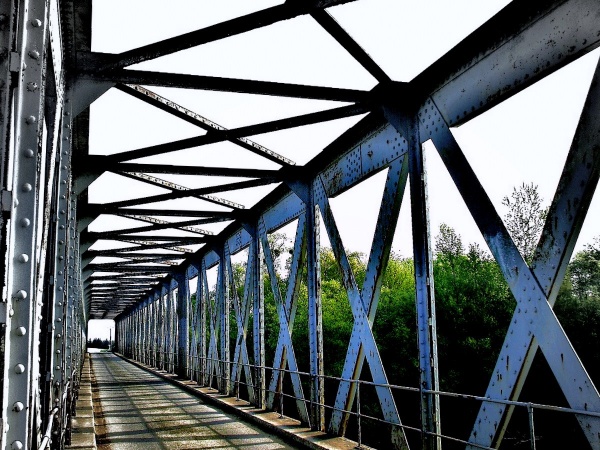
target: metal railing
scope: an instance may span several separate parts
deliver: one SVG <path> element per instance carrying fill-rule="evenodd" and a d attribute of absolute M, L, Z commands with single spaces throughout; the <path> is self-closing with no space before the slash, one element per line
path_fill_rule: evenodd
<path fill-rule="evenodd" d="M 60 406 L 55 406 L 50 412 L 48 418 L 48 422 L 45 433 L 39 446 L 38 450 L 44 450 L 48 448 L 51 443 L 52 437 L 52 431 L 55 421 L 58 412 L 66 406 L 66 402 L 70 389 L 70 381 L 66 383 L 64 392 L 61 398 Z M 72 376 L 75 374 L 74 370 Z"/>
<path fill-rule="evenodd" d="M 466 445 L 471 447 L 491 450 L 493 448 L 444 434 L 439 434 L 417 427 L 392 422 L 365 414 L 361 409 L 361 386 L 382 387 L 398 392 L 410 392 L 422 395 L 428 395 L 482 402 L 501 404 L 525 409 L 528 420 L 527 425 L 529 434 L 530 448 L 536 450 L 536 444 L 534 414 L 535 410 L 549 411 L 600 418 L 600 412 L 588 411 L 531 402 L 525 402 L 497 399 L 480 396 L 389 384 L 380 384 L 372 382 L 324 375 L 318 377 L 325 381 L 344 382 L 356 385 L 355 410 L 340 409 L 328 404 L 314 403 L 310 399 L 300 398 L 290 393 L 283 392 L 283 376 L 280 376 L 275 391 L 265 387 L 264 392 L 279 395 L 279 404 L 273 410 L 279 413 L 280 417 L 284 417 L 284 398 L 302 401 L 306 403 L 307 407 L 320 407 L 333 411 L 339 411 L 355 418 L 357 423 L 357 448 L 362 448 L 363 442 L 363 421 L 366 420 L 399 428 L 403 430 L 418 433 L 422 436 L 431 436 Z M 262 391 L 262 387 L 252 382 L 260 370 L 279 373 L 295 374 L 304 379 L 313 380 L 318 376 L 306 372 L 249 364 L 236 363 L 220 359 L 195 356 L 189 356 L 188 363 L 185 368 L 191 379 L 199 383 L 206 381 L 201 385 L 220 391 L 228 382 L 230 387 L 234 387 L 231 395 L 240 398 L 240 386 L 246 386 L 254 392 Z M 173 370 L 177 365 L 177 352 L 151 351 L 146 354 L 146 362 L 156 361 L 156 354 L 162 354 L 165 366 L 167 361 Z M 250 381 L 241 381 L 241 374 L 244 367 L 249 368 L 252 376 Z M 238 375 L 235 380 L 230 379 L 231 370 L 234 365 L 239 366 Z M 220 374 L 216 372 L 216 367 L 221 367 Z M 202 369 L 211 366 L 210 372 Z"/>

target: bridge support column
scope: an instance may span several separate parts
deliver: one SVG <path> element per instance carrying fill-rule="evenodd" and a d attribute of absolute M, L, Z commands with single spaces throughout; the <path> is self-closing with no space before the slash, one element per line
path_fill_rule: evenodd
<path fill-rule="evenodd" d="M 419 356 L 421 399 L 421 419 L 423 431 L 430 433 L 440 434 L 440 413 L 439 396 L 424 391 L 439 390 L 436 319 L 431 243 L 431 233 L 429 219 L 429 210 L 427 188 L 427 173 L 425 165 L 425 158 L 420 137 L 418 123 L 416 119 L 409 119 L 408 132 L 410 188 L 411 200 L 411 213 L 413 232 L 417 325 Z M 424 433 L 422 437 L 422 448 L 427 449 L 441 449 L 441 438 L 434 435 L 428 435 Z"/>
<path fill-rule="evenodd" d="M 38 361 L 41 305 L 38 290 L 44 279 L 44 265 L 39 263 L 39 259 L 44 257 L 46 241 L 41 242 L 42 230 L 47 223 L 40 204 L 46 202 L 46 154 L 44 125 L 46 58 L 48 27 L 48 2 L 43 0 L 3 1 L 1 6 L 0 45 L 4 49 L 0 70 L 0 117 L 2 173 L 7 162 L 12 162 L 12 179 L 2 179 L 2 207 L 4 220 L 10 219 L 10 224 L 2 230 L 5 254 L 1 259 L 7 262 L 2 274 L 6 281 L 5 296 L 0 303 L 0 320 L 4 325 L 4 366 L 2 370 L 2 431 L 0 435 L 0 447 L 5 448 L 27 448 L 36 446 L 37 435 L 33 433 L 35 412 L 39 405 L 39 391 L 31 386 L 38 386 L 40 369 Z M 20 81 L 18 85 L 12 85 L 10 78 Z"/>
<path fill-rule="evenodd" d="M 324 431 L 325 427 L 324 406 L 324 380 L 323 341 L 322 318 L 320 262 L 319 258 L 320 252 L 320 223 L 315 192 L 314 183 L 310 182 L 306 207 L 307 241 L 308 305 L 309 346 L 310 352 L 310 397 L 311 409 L 310 413 L 311 427 L 314 430 Z"/>
<path fill-rule="evenodd" d="M 253 393 L 249 394 L 250 401 L 254 397 L 254 403 L 259 408 L 264 408 L 266 404 L 266 391 L 265 368 L 266 363 L 265 352 L 264 294 L 263 279 L 263 253 L 259 236 L 257 223 L 243 222 L 242 226 L 250 236 L 248 261 L 247 266 L 246 287 L 250 292 L 246 292 L 245 296 L 251 295 L 252 301 L 253 327 L 253 345 L 254 367 L 252 371 L 253 377 Z M 236 349 L 235 364 L 239 363 L 239 357 L 240 345 L 245 346 L 245 342 L 240 342 Z M 239 320 L 238 328 L 245 328 L 244 320 Z M 240 375 L 239 368 L 235 369 L 236 380 Z M 238 311 L 240 319 L 248 313 Z M 238 336 L 243 336 L 244 332 L 238 329 Z M 228 244 L 226 244 L 227 252 L 229 252 Z M 234 296 L 232 301 L 238 301 Z"/>
<path fill-rule="evenodd" d="M 189 368 L 189 317 L 190 299 L 189 280 L 187 271 L 182 274 L 176 274 L 174 277 L 178 285 L 177 305 L 178 323 L 178 363 L 176 373 L 182 377 L 186 378 L 190 375 Z"/>

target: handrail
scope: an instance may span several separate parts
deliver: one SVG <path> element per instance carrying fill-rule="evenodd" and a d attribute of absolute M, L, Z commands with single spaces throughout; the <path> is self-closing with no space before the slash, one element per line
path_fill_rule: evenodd
<path fill-rule="evenodd" d="M 357 384 L 358 389 L 363 385 L 386 388 L 417 393 L 451 397 L 482 402 L 488 402 L 526 408 L 528 413 L 528 424 L 530 429 L 531 449 L 536 448 L 533 424 L 533 413 L 534 409 L 558 412 L 591 417 L 600 417 L 600 412 L 579 410 L 571 408 L 537 403 L 499 399 L 473 395 L 403 386 L 352 379 L 347 379 L 333 376 L 319 375 L 321 379 Z M 429 436 L 437 437 L 477 448 L 492 450 L 493 448 L 454 437 L 402 424 L 394 423 L 362 413 L 360 407 L 360 394 L 357 394 L 357 411 L 348 410 L 325 404 L 317 405 L 332 410 L 340 410 L 357 418 L 359 426 L 362 418 L 416 432 Z M 200 368 L 199 361 L 211 361 L 215 363 L 222 363 L 249 367 L 255 369 L 263 369 L 285 373 L 294 373 L 300 376 L 314 376 L 309 373 L 300 371 L 294 371 L 287 369 L 225 361 L 219 358 L 215 358 L 196 356 L 190 356 L 186 369 L 192 373 L 192 377 L 204 372 Z M 245 385 L 255 388 L 254 383 L 245 383 L 240 380 L 223 379 L 222 375 L 210 374 L 210 378 L 221 378 L 223 382 L 235 384 L 235 395 L 239 397 L 239 385 Z M 279 384 L 281 391 L 277 392 L 266 388 L 266 392 L 280 393 L 280 416 L 283 416 L 283 397 L 306 401 L 283 391 L 281 382 Z M 177 358 L 177 354 L 170 351 L 163 351 L 159 350 L 155 353 Z M 359 440 L 357 448 L 361 448 L 361 434 L 359 430 Z M 210 381 L 204 386 L 211 386 Z M 169 361 L 168 366 L 174 365 Z M 167 368 L 168 372 L 172 367 Z"/>
<path fill-rule="evenodd" d="M 47 428 L 45 433 L 41 442 L 38 450 L 45 450 L 48 446 L 50 444 L 52 429 L 57 412 L 60 410 L 59 406 L 55 406 L 51 411 L 49 415 Z M 65 402 L 68 392 L 70 385 L 70 381 L 65 384 L 65 390 L 61 399 L 61 406 Z"/>

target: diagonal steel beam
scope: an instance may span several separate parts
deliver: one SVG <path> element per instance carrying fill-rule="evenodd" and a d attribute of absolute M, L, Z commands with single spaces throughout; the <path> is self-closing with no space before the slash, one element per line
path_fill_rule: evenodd
<path fill-rule="evenodd" d="M 341 46 L 379 82 L 389 82 L 391 79 L 368 54 L 339 24 L 326 10 L 321 9 L 317 9 L 310 14 Z"/>
<path fill-rule="evenodd" d="M 362 292 L 362 298 L 369 322 L 372 326 L 378 305 L 384 269 L 387 265 L 407 179 L 408 163 L 408 158 L 404 157 L 390 165 L 382 198 L 375 233 L 373 239 Z M 344 434 L 350 414 L 343 412 L 352 410 L 353 403 L 356 393 L 356 383 L 340 382 L 336 397 L 335 406 L 330 423 L 330 431 L 335 434 Z M 365 350 L 359 334 L 358 327 L 354 324 L 348 347 L 341 378 L 348 380 L 358 379 L 362 371 L 365 357 Z"/>
<path fill-rule="evenodd" d="M 237 330 L 237 336 L 232 367 L 231 382 L 231 390 L 235 390 L 237 395 L 239 395 L 239 384 L 243 370 L 246 381 L 246 389 L 250 403 L 254 403 L 255 399 L 252 377 L 247 347 L 247 332 L 249 321 L 250 306 L 252 297 L 250 288 L 252 281 L 253 271 L 247 268 L 252 267 L 254 254 L 249 250 L 246 267 L 243 298 L 241 304 L 237 292 L 230 254 L 229 244 L 225 243 L 225 259 L 227 266 L 228 277 L 231 291 L 231 301 L 233 305 L 236 320 Z"/>
<path fill-rule="evenodd" d="M 446 124 L 443 120 L 437 121 L 441 117 L 433 101 L 428 101 L 426 107 L 431 109 L 431 117 L 437 126 L 437 130 L 431 136 L 433 142 L 497 262 L 517 302 L 517 306 L 512 321 L 513 333 L 528 336 L 529 332 L 536 338 L 553 373 L 572 409 L 583 411 L 600 411 L 600 396 L 553 312 L 543 289 L 536 278 L 535 274 L 526 264 L 509 235 L 503 223 Z M 526 344 L 523 348 L 509 347 L 511 357 L 501 354 L 494 372 L 495 378 L 501 366 L 508 366 L 510 371 L 517 372 L 521 369 L 521 362 L 526 358 L 528 349 Z M 586 436 L 594 448 L 598 448 L 597 436 L 600 431 L 600 418 L 579 415 L 578 419 Z M 507 385 L 509 393 L 515 388 L 514 377 Z M 478 435 L 476 439 L 489 440 L 489 436 Z M 424 117 L 424 121 L 430 120 Z"/>
<path fill-rule="evenodd" d="M 316 7 L 325 8 L 343 4 L 354 0 L 322 0 L 318 2 L 307 2 L 303 5 L 287 2 L 281 5 L 268 8 L 177 36 L 130 50 L 115 55 L 101 54 L 79 54 L 78 58 L 83 59 L 87 68 L 97 70 L 102 68 L 123 67 L 164 56 L 183 50 L 243 33 L 270 25 L 281 21 L 290 19 L 309 12 Z"/>
<path fill-rule="evenodd" d="M 600 129 L 597 124 L 597 119 L 600 115 L 600 64 L 595 74 L 557 190 L 548 214 L 544 229 L 531 266 L 533 273 L 541 286 L 550 306 L 553 306 L 586 215 L 600 177 Z M 495 370 L 501 377 L 494 377 L 494 381 L 489 384 L 485 396 L 491 398 L 502 398 L 508 400 L 517 400 L 521 391 L 539 345 L 536 339 L 519 331 L 517 326 L 512 321 L 498 361 L 509 360 L 512 348 L 527 348 L 526 354 L 516 370 L 506 370 L 506 364 L 498 364 Z M 471 434 L 470 441 L 487 445 L 498 445 L 501 441 L 513 410 L 501 404 L 491 408 L 489 404 L 483 403 Z"/>
<path fill-rule="evenodd" d="M 285 357 L 275 369 L 285 369 L 286 360 L 289 368 L 296 404 L 301 421 L 310 425 L 307 404 L 302 387 L 299 370 L 291 337 L 292 334 L 290 325 L 293 321 L 286 310 L 279 287 L 277 274 L 274 265 L 274 260 L 268 240 L 265 224 L 263 219 L 259 219 L 258 234 L 259 232 L 259 239 L 263 249 L 265 262 L 269 276 L 271 287 L 276 305 L 280 329 L 278 343 L 281 342 L 285 349 L 283 353 Z M 274 370 L 272 380 L 279 380 L 278 384 L 282 387 L 284 373 L 279 370 Z M 282 388 L 279 392 L 279 396 L 283 396 Z M 302 241 L 302 236 L 300 236 L 300 246 Z"/>
<path fill-rule="evenodd" d="M 319 178 L 317 192 L 318 203 L 329 238 L 333 252 L 342 276 L 342 283 L 346 291 L 351 308 L 358 336 L 364 348 L 364 353 L 368 363 L 372 378 L 384 419 L 388 422 L 395 425 L 401 425 L 400 416 L 393 397 L 368 317 L 364 302 L 357 285 L 333 215 L 322 183 Z M 405 449 L 409 447 L 403 431 L 398 431 L 395 447 Z"/>
<path fill-rule="evenodd" d="M 595 0 L 545 0 L 541 1 L 515 0 L 410 82 L 410 91 L 422 94 L 422 98 L 432 97 L 446 122 L 451 126 L 457 126 L 473 118 L 594 49 L 600 45 L 597 23 L 597 18 L 600 13 L 600 3 Z"/>

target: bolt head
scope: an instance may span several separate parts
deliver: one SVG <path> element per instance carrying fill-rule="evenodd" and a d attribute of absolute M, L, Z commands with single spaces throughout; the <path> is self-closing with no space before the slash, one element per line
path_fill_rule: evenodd
<path fill-rule="evenodd" d="M 24 447 L 22 442 L 20 441 L 14 441 L 11 445 L 11 450 L 22 450 Z"/>
<path fill-rule="evenodd" d="M 32 19 L 31 21 L 31 25 L 36 28 L 38 28 L 42 26 L 42 23 L 40 19 Z"/>
<path fill-rule="evenodd" d="M 16 331 L 18 336 L 25 336 L 27 332 L 26 328 L 22 326 L 19 326 Z"/>
<path fill-rule="evenodd" d="M 31 222 L 28 218 L 25 218 L 21 219 L 20 223 L 23 228 L 26 228 L 30 226 Z"/>
<path fill-rule="evenodd" d="M 28 52 L 28 54 L 32 59 L 37 60 L 40 58 L 40 53 L 36 50 L 32 50 Z"/>
<path fill-rule="evenodd" d="M 33 188 L 31 184 L 29 183 L 24 183 L 22 187 L 22 191 L 24 192 L 28 192 L 32 191 Z"/>
<path fill-rule="evenodd" d="M 23 300 L 27 298 L 27 292 L 23 290 L 18 290 L 15 296 L 15 297 L 20 300 Z"/>
<path fill-rule="evenodd" d="M 34 116 L 28 116 L 25 120 L 27 124 L 35 124 L 37 122 L 37 118 Z"/>
<path fill-rule="evenodd" d="M 35 155 L 35 153 L 33 149 L 26 149 L 24 152 L 25 157 L 29 158 L 33 158 Z"/>
<path fill-rule="evenodd" d="M 13 411 L 17 412 L 21 412 L 24 408 L 24 406 L 22 402 L 15 402 L 13 405 Z"/>
<path fill-rule="evenodd" d="M 14 368 L 15 373 L 18 374 L 23 374 L 25 371 L 25 366 L 22 364 L 17 364 Z"/>
<path fill-rule="evenodd" d="M 22 263 L 27 263 L 29 260 L 29 256 L 26 254 L 21 254 L 20 256 L 19 254 L 18 260 Z"/>

